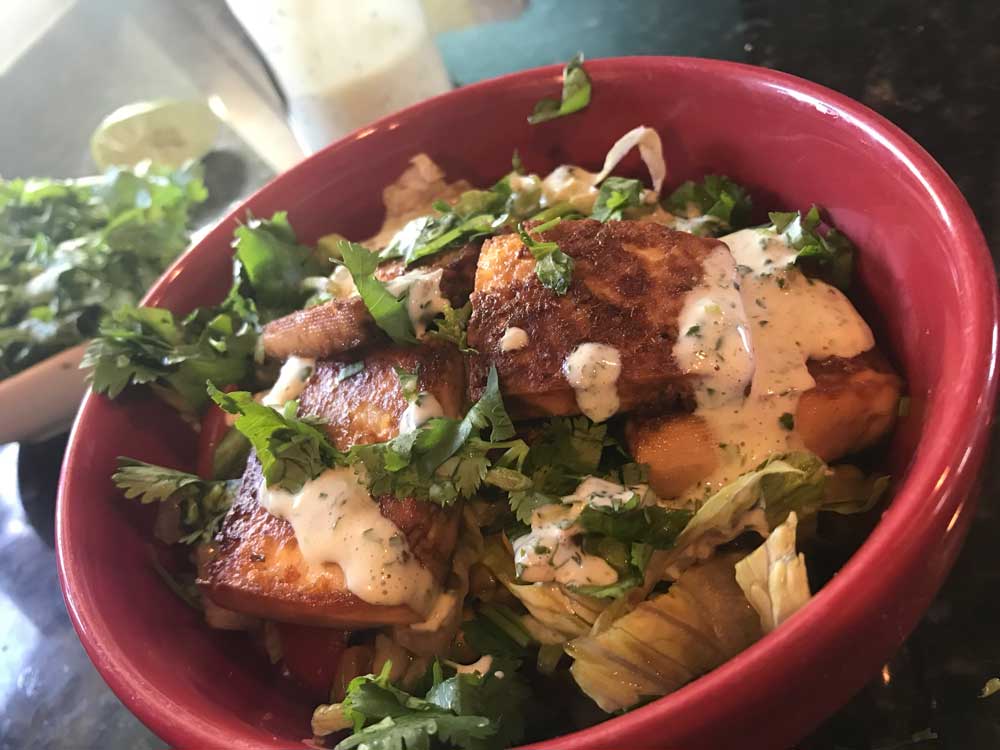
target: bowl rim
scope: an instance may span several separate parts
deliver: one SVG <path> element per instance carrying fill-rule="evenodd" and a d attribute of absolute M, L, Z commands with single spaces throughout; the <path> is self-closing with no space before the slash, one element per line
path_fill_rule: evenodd
<path fill-rule="evenodd" d="M 975 503 L 967 495 L 987 442 L 997 392 L 998 316 L 1000 301 L 992 259 L 973 212 L 945 170 L 905 132 L 863 104 L 823 86 L 786 73 L 743 63 L 694 57 L 636 56 L 587 60 L 592 71 L 627 76 L 648 72 L 650 66 L 661 66 L 677 76 L 691 71 L 756 82 L 827 114 L 837 115 L 873 139 L 919 182 L 954 239 L 952 260 L 959 278 L 966 282 L 966 319 L 962 395 L 946 410 L 928 411 L 922 434 L 935 430 L 935 439 L 907 470 L 888 509 L 862 545 L 833 578 L 814 597 L 814 602 L 782 626 L 716 669 L 672 693 L 626 714 L 530 747 L 614 746 L 626 725 L 631 732 L 654 731 L 666 714 L 701 712 L 706 721 L 721 719 L 712 710 L 713 696 L 724 683 L 728 692 L 748 701 L 755 689 L 751 676 L 765 674 L 775 655 L 793 643 L 829 641 L 845 624 L 859 617 L 863 601 L 887 594 L 909 558 L 900 551 L 924 548 L 957 525 L 956 533 L 965 533 Z M 70 619 L 94 665 L 116 695 L 152 732 L 178 747 L 221 747 L 219 729 L 199 719 L 188 707 L 164 704 L 157 691 L 116 647 L 111 632 L 95 627 L 92 604 L 74 595 L 84 582 L 74 561 L 82 555 L 74 541 L 67 508 L 81 464 L 82 422 L 96 396 L 88 391 L 75 420 L 61 474 L 56 515 L 56 547 L 59 578 Z M 561 81 L 561 64 L 529 69 L 467 85 L 416 104 L 381 119 L 338 140 L 272 180 L 243 201 L 169 267 L 144 298 L 143 304 L 158 304 L 167 295 L 177 273 L 201 247 L 227 242 L 234 223 L 250 205 L 266 203 L 281 195 L 284 185 L 323 156 L 345 148 L 371 132 L 404 123 L 441 99 L 506 88 L 513 84 L 551 77 Z M 878 564 L 879 576 L 865 575 L 865 570 Z M 921 513 L 909 512 L 921 503 Z"/>

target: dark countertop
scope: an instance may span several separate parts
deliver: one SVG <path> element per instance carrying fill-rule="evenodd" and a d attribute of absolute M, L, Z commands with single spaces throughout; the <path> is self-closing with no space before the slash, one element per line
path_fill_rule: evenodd
<path fill-rule="evenodd" d="M 590 57 L 630 54 L 675 54 L 727 58 L 775 68 L 822 83 L 868 104 L 907 131 L 944 165 L 969 200 L 993 249 L 1000 246 L 1000 7 L 994 0 L 927 2 L 916 0 L 824 0 L 791 4 L 774 0 L 720 0 L 651 2 L 534 0 L 519 19 L 442 33 L 438 39 L 448 67 L 458 84 L 568 58 L 581 48 Z M 0 750 L 19 748 L 160 748 L 164 747 L 112 695 L 87 659 L 68 620 L 58 587 L 53 548 L 54 491 L 65 436 L 41 444 L 0 446 Z M 985 699 L 977 697 L 987 679 L 1000 675 L 1000 575 L 995 539 L 1000 538 L 1000 453 L 995 443 L 986 464 L 978 514 L 965 549 L 940 595 L 908 642 L 860 694 L 799 747 L 803 750 L 986 750 L 1000 747 L 1000 695 Z M 53 171 L 50 154 L 57 154 L 67 176 L 87 169 L 77 122 L 46 123 L 53 148 L 33 161 L 14 148 L 33 126 L 23 111 L 17 128 L 0 124 L 0 170 L 10 174 Z M 269 172 L 251 156 L 241 168 L 228 153 L 219 190 L 231 200 L 259 185 Z M 50 54 L 48 64 L 35 65 L 30 73 L 38 91 L 66 76 L 65 60 Z M 239 36 L 220 7 L 202 16 L 217 24 L 199 38 Z M 102 12 L 116 15 L 121 5 L 100 0 L 83 0 L 88 23 L 100 25 Z M 132 97 L 163 95 L 158 71 L 129 90 Z M 7 77 L 0 79 L 0 94 L 6 102 L 28 95 Z M 51 105 L 71 109 L 75 97 L 90 96 L 64 84 L 51 87 L 69 97 Z M 188 39 L 184 53 L 193 61 L 217 52 Z M 113 80 L 118 71 L 101 68 L 93 85 Z M 192 75 L 196 87 L 209 94 L 212 78 Z M 33 102 L 24 109 L 40 117 L 50 109 Z M 57 40 L 71 35 L 57 24 L 50 33 Z"/>

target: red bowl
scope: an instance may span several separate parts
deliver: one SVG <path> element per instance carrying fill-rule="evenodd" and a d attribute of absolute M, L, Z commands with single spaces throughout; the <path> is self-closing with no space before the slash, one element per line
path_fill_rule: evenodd
<path fill-rule="evenodd" d="M 952 565 L 972 516 L 976 478 L 983 456 L 996 393 L 997 291 L 991 259 L 969 206 L 940 166 L 911 139 L 876 113 L 828 89 L 773 71 L 725 62 L 677 58 L 629 58 L 587 62 L 595 93 L 586 112 L 534 127 L 524 121 L 534 102 L 560 90 L 559 67 L 533 70 L 469 86 L 392 115 L 328 147 L 264 187 L 170 268 L 146 299 L 180 313 L 220 299 L 229 281 L 231 233 L 239 218 L 285 210 L 306 242 L 332 230 L 366 237 L 381 220 L 380 188 L 400 174 L 412 154 L 425 150 L 454 177 L 485 185 L 508 171 L 514 147 L 534 172 L 568 161 L 596 167 L 615 138 L 638 124 L 654 126 L 663 136 L 671 183 L 717 171 L 749 186 L 762 207 L 805 207 L 817 201 L 861 249 L 858 266 L 862 304 L 908 381 L 913 407 L 894 437 L 889 456 L 899 481 L 893 501 L 869 539 L 802 613 L 727 664 L 666 698 L 586 730 L 543 743 L 546 748 L 638 747 L 767 749 L 786 747 L 816 725 L 861 686 L 911 631 Z M 109 480 L 119 453 L 181 467 L 192 467 L 193 437 L 168 408 L 149 396 L 135 395 L 114 401 L 88 394 L 75 423 L 61 480 L 56 524 L 60 575 L 69 612 L 88 654 L 116 694 L 152 730 L 175 747 L 236 750 L 300 746 L 312 707 L 288 694 L 240 637 L 211 631 L 163 585 L 147 563 L 149 536 Z"/>

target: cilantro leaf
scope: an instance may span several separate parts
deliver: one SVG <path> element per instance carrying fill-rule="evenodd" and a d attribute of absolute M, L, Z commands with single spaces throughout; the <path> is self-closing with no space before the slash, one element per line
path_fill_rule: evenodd
<path fill-rule="evenodd" d="M 404 368 L 398 366 L 394 366 L 394 371 L 400 386 L 401 393 L 409 404 L 417 401 L 420 394 L 419 381 L 419 366 L 413 371 L 409 371 Z"/>
<path fill-rule="evenodd" d="M 591 95 L 591 82 L 583 68 L 583 53 L 578 53 L 564 68 L 561 101 L 546 98 L 539 101 L 535 106 L 533 112 L 528 118 L 529 124 L 536 124 L 574 113 L 583 109 L 590 103 Z"/>
<path fill-rule="evenodd" d="M 460 308 L 456 309 L 449 304 L 444 308 L 443 317 L 435 321 L 436 329 L 429 331 L 427 335 L 431 338 L 452 343 L 463 353 L 478 353 L 475 349 L 468 347 L 467 328 L 472 311 L 471 303 L 467 303 Z"/>
<path fill-rule="evenodd" d="M 645 506 L 635 503 L 630 508 L 627 503 L 619 511 L 607 506 L 597 506 L 589 505 L 585 507 L 578 520 L 585 532 L 600 535 L 629 543 L 635 542 L 649 545 L 655 549 L 666 549 L 672 546 L 675 540 L 693 516 L 692 511 L 677 509 L 670 509 L 657 506 Z"/>
<path fill-rule="evenodd" d="M 313 422 L 294 417 L 298 402 L 291 401 L 286 404 L 283 413 L 255 401 L 251 393 L 245 392 L 223 393 L 209 382 L 208 392 L 214 402 L 227 412 L 238 415 L 234 425 L 237 430 L 246 436 L 255 450 L 267 483 L 293 493 L 301 489 L 304 483 L 316 477 L 326 469 L 334 466 L 342 456 Z"/>
<path fill-rule="evenodd" d="M 483 395 L 461 420 L 440 417 L 429 420 L 417 429 L 400 435 L 384 443 L 353 446 L 346 457 L 347 463 L 364 466 L 370 491 L 374 494 L 393 494 L 400 497 L 418 497 L 446 506 L 460 497 L 469 497 L 477 490 L 492 464 L 488 454 L 495 450 L 503 449 L 515 455 L 524 450 L 521 441 L 506 441 L 514 435 L 513 425 L 503 405 L 495 369 L 491 369 Z M 490 429 L 489 440 L 483 440 L 479 435 L 485 429 Z"/>
<path fill-rule="evenodd" d="M 701 182 L 687 181 L 677 188 L 665 202 L 667 209 L 676 215 L 682 217 L 689 217 L 693 211 L 696 215 L 692 229 L 693 233 L 717 236 L 749 225 L 751 220 L 752 202 L 746 189 L 722 175 L 706 175 Z M 701 217 L 705 221 L 696 221 Z"/>
<path fill-rule="evenodd" d="M 642 206 L 643 187 L 640 180 L 617 177 L 608 177 L 601 184 L 591 217 L 604 222 L 611 220 L 622 220 L 624 209 Z"/>
<path fill-rule="evenodd" d="M 571 282 L 574 265 L 573 259 L 563 253 L 556 242 L 535 240 L 528 232 L 522 224 L 517 224 L 517 230 L 524 245 L 532 254 L 536 260 L 535 274 L 544 287 L 554 290 L 558 295 L 564 295 L 567 291 Z M 540 234 L 558 224 L 562 220 L 558 217 L 542 224 L 532 227 L 530 231 Z"/>
<path fill-rule="evenodd" d="M 769 229 L 779 235 L 792 247 L 797 250 L 796 263 L 808 266 L 814 266 L 836 286 L 843 290 L 849 288 L 853 269 L 854 246 L 848 238 L 833 227 L 827 228 L 825 232 L 821 232 L 822 219 L 819 207 L 813 205 L 808 212 L 772 212 L 768 214 L 772 223 Z"/>
<path fill-rule="evenodd" d="M 277 212 L 269 220 L 250 218 L 245 225 L 238 226 L 234 233 L 235 255 L 253 291 L 253 295 L 265 322 L 302 307 L 309 295 L 302 282 L 306 277 L 322 275 L 330 270 L 328 262 L 324 263 L 311 248 L 299 244 L 285 212 Z"/>
<path fill-rule="evenodd" d="M 243 383 L 251 377 L 259 327 L 253 302 L 240 296 L 235 287 L 224 302 L 215 308 L 198 308 L 180 322 L 176 321 L 171 312 L 162 308 L 124 306 L 116 311 L 102 324 L 98 333 L 87 349 L 80 367 L 91 369 L 90 377 L 94 391 L 114 398 L 129 384 L 156 384 L 164 388 L 158 393 L 183 411 L 197 413 L 207 400 L 204 384 L 207 379 L 226 385 Z"/>
<path fill-rule="evenodd" d="M 118 457 L 118 470 L 112 476 L 112 480 L 128 499 L 138 498 L 142 504 L 169 502 L 179 503 L 182 529 L 187 533 L 179 540 L 187 544 L 210 541 L 214 536 L 239 487 L 239 480 L 219 481 L 205 481 L 194 475 L 180 471 L 150 464 L 126 457 Z"/>
<path fill-rule="evenodd" d="M 441 747 L 467 748 L 471 750 L 499 749 L 517 743 L 523 735 L 522 706 L 529 693 L 512 670 L 505 670 L 502 679 L 493 671 L 486 675 L 457 674 L 445 679 L 440 666 L 436 662 L 433 669 L 433 683 L 423 698 L 407 693 L 392 685 L 388 679 L 390 664 L 377 676 L 369 675 L 352 679 L 341 707 L 342 714 L 354 725 L 354 733 L 336 746 L 336 750 L 362 747 L 372 750 L 428 750 Z"/>
<path fill-rule="evenodd" d="M 406 295 L 398 299 L 389 292 L 385 284 L 373 275 L 380 261 L 379 256 L 357 243 L 342 241 L 339 246 L 345 265 L 348 269 L 362 299 L 377 325 L 397 344 L 417 344 L 414 328 L 405 303 Z"/>

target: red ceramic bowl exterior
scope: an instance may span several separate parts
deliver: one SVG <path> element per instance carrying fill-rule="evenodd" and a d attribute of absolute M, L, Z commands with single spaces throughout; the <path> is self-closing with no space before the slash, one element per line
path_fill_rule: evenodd
<path fill-rule="evenodd" d="M 590 107 L 583 113 L 532 128 L 524 120 L 535 100 L 559 91 L 559 67 L 529 71 L 463 88 L 390 116 L 336 143 L 265 186 L 167 271 L 146 300 L 180 312 L 218 300 L 228 285 L 231 231 L 241 217 L 285 210 L 306 242 L 330 230 L 365 237 L 381 220 L 380 188 L 398 175 L 415 152 L 426 151 L 452 175 L 485 185 L 507 171 L 515 146 L 530 169 L 541 173 L 563 161 L 596 166 L 614 139 L 637 124 L 653 125 L 663 137 L 672 184 L 714 170 L 749 185 L 762 208 L 822 206 L 861 249 L 858 266 L 861 303 L 908 381 L 913 408 L 898 430 L 889 455 L 899 481 L 891 506 L 864 545 L 807 608 L 777 631 L 718 669 L 662 700 L 589 729 L 543 743 L 546 748 L 668 747 L 680 750 L 733 748 L 771 750 L 788 746 L 849 698 L 899 645 L 914 626 L 951 567 L 972 516 L 974 486 L 986 446 L 996 390 L 997 292 L 991 259 L 970 209 L 944 171 L 910 138 L 866 107 L 822 87 L 773 71 L 724 62 L 676 58 L 627 58 L 588 62 L 595 90 Z M 61 481 L 57 523 L 60 574 L 69 612 L 88 653 L 112 689 L 150 729 L 176 747 L 239 750 L 298 746 L 308 731 L 309 705 L 289 695 L 239 636 L 210 631 L 162 585 L 147 564 L 149 536 L 110 481 L 115 456 L 123 454 L 190 468 L 194 443 L 188 430 L 157 400 L 136 393 L 114 402 L 88 395 L 73 430 Z"/>

